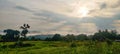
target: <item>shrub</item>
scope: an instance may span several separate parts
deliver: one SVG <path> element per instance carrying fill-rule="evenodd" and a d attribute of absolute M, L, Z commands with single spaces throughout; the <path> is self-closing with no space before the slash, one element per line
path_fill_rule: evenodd
<path fill-rule="evenodd" d="M 13 45 L 18 46 L 23 46 L 23 42 L 22 41 L 18 41 Z"/>
<path fill-rule="evenodd" d="M 77 47 L 77 44 L 74 42 L 73 41 L 70 45 L 70 47 Z"/>
<path fill-rule="evenodd" d="M 106 43 L 109 45 L 112 45 L 113 44 L 112 40 L 108 39 L 106 39 Z"/>
<path fill-rule="evenodd" d="M 34 44 L 26 43 L 21 42 L 23 41 L 18 41 L 13 45 L 8 46 L 11 48 L 20 47 L 25 47 L 34 46 Z"/>

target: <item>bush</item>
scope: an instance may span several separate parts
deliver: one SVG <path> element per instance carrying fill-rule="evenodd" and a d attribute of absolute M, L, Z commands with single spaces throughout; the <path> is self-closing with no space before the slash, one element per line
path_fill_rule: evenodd
<path fill-rule="evenodd" d="M 109 45 L 112 45 L 113 44 L 112 40 L 108 39 L 106 39 L 106 43 Z"/>
<path fill-rule="evenodd" d="M 11 48 L 20 47 L 24 47 L 33 46 L 35 44 L 25 43 L 21 42 L 23 41 L 18 41 L 13 45 L 8 46 Z"/>
<path fill-rule="evenodd" d="M 70 47 L 77 47 L 77 44 L 74 42 L 73 41 L 70 45 Z"/>
<path fill-rule="evenodd" d="M 18 46 L 23 46 L 24 45 L 22 41 L 18 41 L 13 45 Z"/>

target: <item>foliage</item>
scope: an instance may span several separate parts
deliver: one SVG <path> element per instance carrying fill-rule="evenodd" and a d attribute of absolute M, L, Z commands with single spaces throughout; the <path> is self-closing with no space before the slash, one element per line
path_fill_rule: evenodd
<path fill-rule="evenodd" d="M 0 41 L 2 41 L 2 36 L 4 36 L 0 34 Z"/>
<path fill-rule="evenodd" d="M 17 41 L 14 45 L 18 47 L 23 45 L 23 42 L 19 40 L 20 41 Z"/>
<path fill-rule="evenodd" d="M 77 47 L 77 44 L 74 42 L 73 41 L 70 45 L 70 47 Z"/>
<path fill-rule="evenodd" d="M 109 39 L 107 39 L 106 42 L 109 46 L 113 44 L 113 41 Z"/>
<path fill-rule="evenodd" d="M 86 40 L 88 40 L 88 38 L 86 34 L 81 34 L 77 36 L 76 39 L 81 41 Z"/>
<path fill-rule="evenodd" d="M 93 36 L 93 40 L 104 41 L 107 39 L 114 40 L 116 40 L 118 35 L 117 36 L 117 32 L 114 30 L 113 29 L 110 33 L 107 29 L 104 31 L 99 30 L 99 32 L 95 33 Z"/>
<path fill-rule="evenodd" d="M 48 38 L 48 37 L 44 40 L 47 41 L 51 41 L 52 39 L 53 38 Z"/>
<path fill-rule="evenodd" d="M 7 29 L 3 31 L 5 32 L 3 33 L 7 33 L 6 34 L 2 36 L 2 40 L 5 41 L 17 41 L 20 35 L 19 36 L 20 32 L 17 30 Z"/>
<path fill-rule="evenodd" d="M 0 54 L 8 54 L 6 53 L 11 54 L 119 54 L 120 52 L 120 43 L 118 42 L 113 42 L 114 44 L 113 43 L 110 47 L 105 43 L 107 42 L 99 42 L 95 44 L 93 44 L 95 42 L 91 41 L 83 41 L 73 42 L 78 45 L 75 47 L 71 47 L 73 48 L 69 47 L 70 45 L 70 43 L 69 42 L 57 41 L 26 41 L 23 43 L 35 44 L 32 46 L 23 47 L 15 48 L 11 48 L 7 47 L 9 48 L 5 47 L 7 48 L 2 48 L 0 52 Z M 8 42 L 4 45 L 9 46 L 15 44 L 12 42 Z M 92 43 L 92 46 L 93 45 L 95 46 L 90 47 Z M 2 44 L 1 42 L 0 44 Z"/>
<path fill-rule="evenodd" d="M 23 35 L 25 39 L 26 37 L 27 32 L 28 34 L 28 28 L 29 28 L 31 27 L 27 24 L 22 24 L 24 25 L 19 28 L 23 29 L 21 33 L 22 37 Z"/>
<path fill-rule="evenodd" d="M 52 38 L 51 40 L 54 41 L 58 41 L 62 40 L 62 38 L 60 34 L 55 34 Z"/>
<path fill-rule="evenodd" d="M 31 27 L 27 24 L 25 24 L 19 28 L 23 29 L 22 32 L 18 31 L 19 30 L 7 29 L 2 32 L 7 33 L 4 35 L 0 36 L 0 41 L 4 42 L 8 41 L 6 42 L 11 41 L 16 41 L 20 40 L 20 35 L 24 36 L 25 37 L 21 39 L 23 40 L 27 39 L 26 36 L 26 35 L 28 32 L 28 28 L 29 28 Z"/>
<path fill-rule="evenodd" d="M 63 40 L 69 42 L 75 41 L 76 39 L 74 35 L 72 34 L 67 34 L 64 38 L 63 36 Z"/>

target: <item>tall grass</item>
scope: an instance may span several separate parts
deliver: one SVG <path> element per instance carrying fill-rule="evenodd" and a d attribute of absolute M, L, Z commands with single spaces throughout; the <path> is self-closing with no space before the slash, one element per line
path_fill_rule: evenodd
<path fill-rule="evenodd" d="M 14 44 L 14 42 L 8 42 L 4 44 L 0 43 L 0 54 L 120 54 L 120 43 L 118 42 L 113 42 L 112 45 L 108 45 L 108 43 L 106 42 L 98 42 L 88 41 L 84 41 L 80 42 L 82 41 L 69 42 L 55 41 L 27 41 L 23 43 L 30 43 L 35 45 L 33 46 L 26 47 L 14 48 L 8 48 L 10 47 L 3 48 L 3 45 L 7 45 L 8 46 Z M 73 46 L 73 47 L 70 46 L 74 45 Z"/>

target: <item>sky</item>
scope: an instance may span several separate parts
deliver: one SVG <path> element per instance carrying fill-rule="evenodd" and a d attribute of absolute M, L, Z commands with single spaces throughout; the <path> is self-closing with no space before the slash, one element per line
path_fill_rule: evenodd
<path fill-rule="evenodd" d="M 80 33 L 88 34 L 92 34 L 98 31 L 98 30 L 102 30 L 106 29 L 111 30 L 117 30 L 119 34 L 120 32 L 120 0 L 0 0 L 0 32 L 1 32 L 6 29 L 13 29 L 20 30 L 19 27 L 23 25 L 25 23 L 30 25 L 32 27 L 29 30 L 31 34 L 53 34 L 57 33 L 62 34 L 82 34 Z"/>

